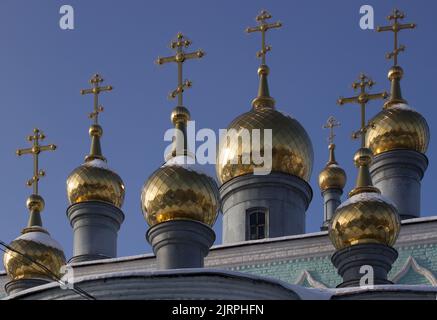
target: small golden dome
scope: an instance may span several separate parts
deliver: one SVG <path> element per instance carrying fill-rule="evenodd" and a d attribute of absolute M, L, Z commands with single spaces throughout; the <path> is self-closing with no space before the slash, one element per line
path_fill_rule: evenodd
<path fill-rule="evenodd" d="M 243 130 L 247 129 L 251 138 L 252 136 L 252 129 L 260 129 L 260 142 L 261 150 L 260 155 L 264 154 L 263 148 L 264 144 L 263 129 L 272 129 L 272 172 L 280 172 L 296 176 L 306 181 L 310 179 L 313 163 L 313 150 L 311 141 L 306 131 L 298 121 L 276 110 L 272 107 L 267 107 L 257 106 L 250 111 L 241 115 L 237 118 L 229 125 L 228 130 L 234 129 L 239 137 L 245 137 Z M 242 161 L 250 151 L 250 146 L 245 150 L 247 148 L 242 146 L 240 140 L 231 138 L 228 146 L 227 139 L 222 139 L 218 152 L 218 157 L 216 168 L 217 176 L 221 183 L 224 183 L 235 177 L 253 173 L 255 168 L 261 168 L 264 164 L 258 165 L 254 164 L 251 156 L 248 164 L 243 164 Z"/>
<path fill-rule="evenodd" d="M 334 155 L 335 144 L 330 143 L 329 147 L 330 153 L 330 159 L 324 169 L 320 172 L 319 177 L 319 186 L 322 192 L 328 189 L 334 188 L 335 189 L 343 189 L 346 183 L 346 175 L 345 171 L 341 168 L 335 160 Z"/>
<path fill-rule="evenodd" d="M 61 267 L 67 263 L 62 248 L 44 229 L 40 228 L 42 231 L 33 231 L 25 233 L 10 243 L 10 248 L 23 254 L 38 263 L 45 266 L 53 275 L 50 274 L 39 266 L 17 253 L 10 250 L 6 250 L 3 260 L 7 274 L 14 280 L 27 279 L 41 279 L 54 280 L 54 275 L 61 278 Z M 33 230 L 37 229 L 35 226 Z"/>
<path fill-rule="evenodd" d="M 429 127 L 424 117 L 416 111 L 412 109 L 406 104 L 400 103 L 398 104 L 393 104 L 385 108 L 372 119 L 369 121 L 374 125 L 368 131 L 366 135 L 366 143 L 375 155 L 388 151 L 399 149 L 404 149 L 413 150 L 421 153 L 425 153 L 428 147 L 430 136 Z"/>
<path fill-rule="evenodd" d="M 337 208 L 336 212 L 329 225 L 329 236 L 335 248 L 339 250 L 350 246 L 367 243 L 375 243 L 393 246 L 398 236 L 400 229 L 400 220 L 395 206 L 382 197 L 378 192 L 365 192 L 356 194 L 351 197 Z"/>
<path fill-rule="evenodd" d="M 105 161 L 98 159 L 93 159 L 95 160 L 88 161 L 74 170 L 69 176 L 67 180 L 67 194 L 70 205 L 71 204 L 88 201 L 101 201 L 110 203 L 119 208 L 123 205 L 125 193 L 125 186 L 120 176 L 108 168 Z"/>
<path fill-rule="evenodd" d="M 171 220 L 184 219 L 199 221 L 211 226 L 215 223 L 220 205 L 219 194 L 218 188 L 216 182 L 210 177 L 195 169 L 195 165 L 178 164 L 179 161 L 186 161 L 187 157 L 179 156 L 172 159 L 163 166 L 154 172 L 149 178 L 143 188 L 141 198 L 142 211 L 149 226 L 153 226 L 159 223 Z"/>
<path fill-rule="evenodd" d="M 333 188 L 338 189 L 343 189 L 346 183 L 346 174 L 344 170 L 340 166 L 336 165 L 327 165 L 319 175 L 319 186 L 322 191 Z"/>
<path fill-rule="evenodd" d="M 372 153 L 370 149 L 366 148 L 361 148 L 354 154 L 354 160 L 355 166 L 359 169 L 356 186 L 349 194 L 349 199 L 342 203 L 336 210 L 334 215 L 329 224 L 329 237 L 335 248 L 339 250 L 354 245 L 369 243 L 375 243 L 393 246 L 399 234 L 400 228 L 400 219 L 396 207 L 387 199 L 381 196 L 380 192 L 372 183 L 369 171 L 369 166 L 372 160 Z"/>

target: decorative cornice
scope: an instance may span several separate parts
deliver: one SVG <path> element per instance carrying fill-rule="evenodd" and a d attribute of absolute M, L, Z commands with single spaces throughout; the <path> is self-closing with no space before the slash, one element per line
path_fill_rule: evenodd
<path fill-rule="evenodd" d="M 303 285 L 306 279 L 312 288 L 325 289 L 327 288 L 327 286 L 320 282 L 314 279 L 310 273 L 310 272 L 305 269 L 304 269 L 300 275 L 297 279 L 295 283 L 297 285 Z"/>
<path fill-rule="evenodd" d="M 431 271 L 419 265 L 415 259 L 411 256 L 409 256 L 402 268 L 393 276 L 391 280 L 395 283 L 398 283 L 408 272 L 411 268 L 417 273 L 421 275 L 427 279 L 432 286 L 437 286 L 437 280 L 436 278 Z"/>

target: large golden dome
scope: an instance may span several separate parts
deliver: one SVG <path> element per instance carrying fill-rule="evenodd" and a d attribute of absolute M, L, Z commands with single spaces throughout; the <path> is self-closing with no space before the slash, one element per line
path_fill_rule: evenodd
<path fill-rule="evenodd" d="M 395 104 L 385 108 L 372 119 L 369 121 L 374 125 L 368 131 L 366 135 L 366 143 L 375 155 L 388 151 L 399 149 L 404 149 L 413 150 L 422 153 L 426 153 L 429 144 L 430 134 L 428 125 L 424 117 L 416 111 L 412 109 L 406 104 Z"/>
<path fill-rule="evenodd" d="M 372 185 L 368 167 L 372 160 L 372 152 L 367 148 L 360 148 L 354 158 L 355 164 L 359 169 L 357 181 L 357 185 L 349 194 L 349 199 L 342 203 L 337 209 L 329 225 L 329 237 L 335 248 L 339 250 L 354 245 L 369 243 L 376 243 L 389 246 L 393 246 L 399 234 L 400 228 L 400 219 L 396 207 L 387 199 L 382 196 L 377 188 Z"/>
<path fill-rule="evenodd" d="M 125 190 L 125 186 L 120 176 L 108 168 L 105 160 L 95 159 L 94 160 L 88 161 L 74 170 L 69 176 L 67 180 L 67 194 L 70 205 L 71 204 L 87 201 L 101 201 L 110 203 L 119 208 L 122 206 L 124 200 Z"/>
<path fill-rule="evenodd" d="M 319 176 L 319 180 L 318 180 L 321 191 L 324 191 L 328 189 L 343 189 L 346 183 L 346 174 L 343 168 L 341 168 L 335 160 L 334 155 L 335 144 L 329 144 L 330 155 L 330 159 L 324 169 L 320 172 Z"/>
<path fill-rule="evenodd" d="M 238 136 L 244 137 L 244 129 L 248 130 L 251 137 L 253 129 L 260 129 L 260 146 L 264 147 L 263 129 L 272 129 L 272 172 L 280 172 L 296 176 L 308 181 L 311 174 L 313 163 L 313 150 L 311 141 L 307 133 L 297 120 L 278 111 L 271 107 L 266 107 L 258 106 L 236 118 L 229 126 L 228 130 L 235 129 Z M 217 176 L 221 183 L 224 183 L 235 177 L 253 173 L 255 167 L 262 167 L 263 164 L 259 165 L 254 164 L 251 157 L 250 163 L 246 164 L 241 163 L 247 152 L 238 141 L 242 139 L 231 139 L 229 145 L 226 139 L 222 139 L 218 152 L 218 160 L 216 166 Z M 260 155 L 263 155 L 264 151 L 262 147 Z"/>
<path fill-rule="evenodd" d="M 3 259 L 4 265 L 7 273 L 13 280 L 28 279 L 41 279 L 54 280 L 54 275 L 61 278 L 61 267 L 66 264 L 66 260 L 62 248 L 42 227 L 40 231 L 31 231 L 25 233 L 10 243 L 11 249 L 18 251 L 36 262 L 36 264 L 15 252 L 7 249 Z M 52 274 L 49 273 L 38 265 L 38 263 L 45 266 Z"/>
<path fill-rule="evenodd" d="M 169 161 L 150 176 L 143 188 L 141 198 L 142 211 L 148 224 L 152 226 L 165 221 L 181 219 L 195 220 L 211 226 L 215 223 L 220 205 L 219 194 L 218 188 L 216 182 L 210 177 L 196 169 L 195 165 L 183 164 L 187 159 L 185 156 L 177 156 Z"/>
<path fill-rule="evenodd" d="M 413 150 L 424 154 L 427 150 L 430 138 L 430 134 L 428 125 L 424 117 L 416 111 L 412 109 L 402 97 L 400 83 L 403 76 L 403 69 L 399 66 L 393 66 L 388 73 L 388 78 L 391 83 L 391 93 L 390 98 L 385 104 L 383 110 L 370 120 L 371 126 L 367 132 L 366 137 L 366 144 L 372 151 L 375 156 L 383 152 L 401 149 Z"/>

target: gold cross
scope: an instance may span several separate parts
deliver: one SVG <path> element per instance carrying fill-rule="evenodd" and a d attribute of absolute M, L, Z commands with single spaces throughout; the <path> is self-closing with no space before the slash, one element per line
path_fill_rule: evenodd
<path fill-rule="evenodd" d="M 398 34 L 401 30 L 406 29 L 413 29 L 417 26 L 414 23 L 400 24 L 398 20 L 404 20 L 405 14 L 397 9 L 394 9 L 392 14 L 386 18 L 390 21 L 394 21 L 392 25 L 377 27 L 377 32 L 393 31 L 394 35 L 394 50 L 391 52 L 386 54 L 387 59 L 393 59 L 395 67 L 397 66 L 398 60 L 398 53 L 405 51 L 405 46 L 403 45 L 398 46 Z"/>
<path fill-rule="evenodd" d="M 56 145 L 52 144 L 44 146 L 40 145 L 39 142 L 44 140 L 45 136 L 39 129 L 35 128 L 32 135 L 27 137 L 28 141 L 33 143 L 32 148 L 19 149 L 15 152 L 19 156 L 27 154 L 32 154 L 34 162 L 34 174 L 32 178 L 26 182 L 29 187 L 33 185 L 33 194 L 38 195 L 38 185 L 39 179 L 45 175 L 45 170 L 39 170 L 39 165 L 38 158 L 40 153 L 44 151 L 53 151 L 57 149 Z"/>
<path fill-rule="evenodd" d="M 182 33 L 178 33 L 176 39 L 172 41 L 170 45 L 171 49 L 175 50 L 176 52 L 175 56 L 163 57 L 164 58 L 158 57 L 156 63 L 159 65 L 172 62 L 176 62 L 178 66 L 178 85 L 176 89 L 170 93 L 169 97 L 173 99 L 178 97 L 178 105 L 183 107 L 183 94 L 184 90 L 192 86 L 192 82 L 188 80 L 183 80 L 183 63 L 187 60 L 191 59 L 202 58 L 206 53 L 200 49 L 194 52 L 188 53 L 184 52 L 183 48 L 188 48 L 192 42 L 185 37 Z"/>
<path fill-rule="evenodd" d="M 104 80 L 99 74 L 95 74 L 89 81 L 89 82 L 92 86 L 92 88 L 88 89 L 84 89 L 79 92 L 83 95 L 88 94 L 93 94 L 94 96 L 94 107 L 93 112 L 89 114 L 89 118 L 94 119 L 94 124 L 98 124 L 98 117 L 99 113 L 103 111 L 104 109 L 100 104 L 99 106 L 98 98 L 100 93 L 103 92 L 108 91 L 112 91 L 113 87 L 109 85 L 110 86 L 100 86 L 98 85 L 104 81 Z"/>
<path fill-rule="evenodd" d="M 271 50 L 271 46 L 265 44 L 265 33 L 270 29 L 279 28 L 282 26 L 282 22 L 268 23 L 265 21 L 271 18 L 272 18 L 271 14 L 264 10 L 256 17 L 256 20 L 259 24 L 259 26 L 253 27 L 249 27 L 246 29 L 246 33 L 261 32 L 262 37 L 262 41 L 261 50 L 257 52 L 257 57 L 262 59 L 262 65 L 266 65 L 266 54 Z"/>
<path fill-rule="evenodd" d="M 357 96 L 346 98 L 340 97 L 337 101 L 338 105 L 343 105 L 347 103 L 358 103 L 361 107 L 361 125 L 359 130 L 353 133 L 352 138 L 356 139 L 361 135 L 361 141 L 362 147 L 365 147 L 365 135 L 369 127 L 374 126 L 371 124 L 366 125 L 366 120 L 365 111 L 366 105 L 370 100 L 383 99 L 387 98 L 388 94 L 385 91 L 381 93 L 372 94 L 366 93 L 366 88 L 372 88 L 375 82 L 373 81 L 364 74 L 361 74 L 358 82 L 354 82 L 351 87 L 356 90 L 359 88 L 361 92 Z"/>
<path fill-rule="evenodd" d="M 334 143 L 334 137 L 336 136 L 334 132 L 334 128 L 337 127 L 338 127 L 342 124 L 336 120 L 333 116 L 330 116 L 327 121 L 323 128 L 328 129 L 329 129 L 328 143 L 332 144 Z"/>

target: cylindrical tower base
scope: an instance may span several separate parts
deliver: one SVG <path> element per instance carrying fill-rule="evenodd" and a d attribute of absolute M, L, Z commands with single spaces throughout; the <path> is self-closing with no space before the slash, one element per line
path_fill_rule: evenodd
<path fill-rule="evenodd" d="M 71 205 L 67 210 L 67 215 L 73 228 L 74 245 L 73 252 L 73 256 L 69 262 L 78 262 L 95 260 L 109 258 L 113 258 L 117 256 L 117 241 L 118 231 L 124 219 L 124 214 L 120 209 L 109 203 L 97 201 L 88 201 Z"/>
<path fill-rule="evenodd" d="M 337 208 L 341 203 L 341 196 L 344 192 L 340 189 L 330 188 L 323 191 L 322 194 L 323 199 L 324 203 L 324 221 L 321 227 L 321 230 L 324 231 L 328 230 L 329 224 Z"/>
<path fill-rule="evenodd" d="M 387 276 L 398 256 L 397 252 L 394 248 L 380 244 L 367 244 L 363 244 L 355 245 L 336 251 L 330 260 L 337 269 L 339 275 L 343 278 L 343 282 L 336 287 L 355 287 L 388 284 L 392 284 L 392 282 L 388 280 Z"/>
<path fill-rule="evenodd" d="M 159 269 L 200 268 L 204 266 L 204 259 L 207 255 L 211 246 L 215 240 L 215 233 L 208 225 L 194 220 L 173 220 L 160 223 L 152 227 L 147 231 L 146 236 L 147 240 L 152 246 L 157 259 Z"/>
<path fill-rule="evenodd" d="M 395 150 L 382 153 L 375 156 L 370 166 L 370 171 L 374 186 L 380 190 L 382 195 L 386 197 L 395 204 L 402 220 L 407 219 L 420 217 L 421 186 L 421 182 L 428 165 L 428 159 L 424 154 L 411 150 Z"/>
<path fill-rule="evenodd" d="M 220 194 L 222 201 L 223 223 L 223 243 L 227 244 L 232 243 L 250 240 L 250 219 L 249 215 L 254 211 L 265 212 L 264 227 L 266 238 L 272 238 L 290 235 L 303 234 L 305 231 L 305 214 L 313 195 L 312 190 L 307 182 L 295 176 L 275 172 L 268 175 L 257 175 L 249 174 L 236 177 L 223 184 L 220 188 Z"/>

